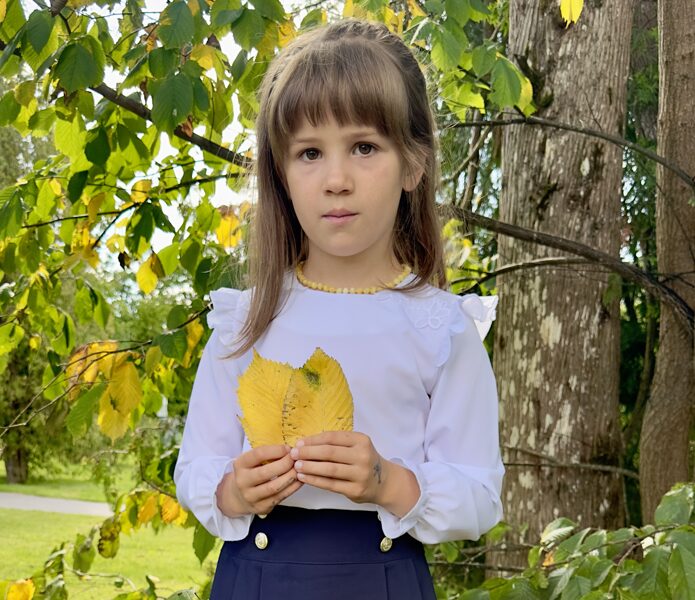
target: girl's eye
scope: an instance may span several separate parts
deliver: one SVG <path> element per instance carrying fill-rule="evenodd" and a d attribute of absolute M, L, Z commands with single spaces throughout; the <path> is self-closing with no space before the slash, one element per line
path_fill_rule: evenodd
<path fill-rule="evenodd" d="M 372 144 L 368 143 L 360 143 L 356 146 L 357 152 L 361 155 L 366 155 L 364 156 L 371 154 L 375 148 Z"/>
<path fill-rule="evenodd" d="M 320 154 L 318 150 L 314 148 L 310 148 L 305 150 L 301 153 L 302 158 L 304 158 L 307 160 L 312 161 L 318 159 Z"/>

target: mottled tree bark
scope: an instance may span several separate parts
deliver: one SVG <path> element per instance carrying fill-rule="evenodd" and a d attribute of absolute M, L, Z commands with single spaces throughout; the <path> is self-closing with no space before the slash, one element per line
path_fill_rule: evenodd
<path fill-rule="evenodd" d="M 507 471 L 503 493 L 507 521 L 516 526 L 528 525 L 525 541 L 536 541 L 543 527 L 557 516 L 566 516 L 582 525 L 619 526 L 624 523 L 625 511 L 622 478 L 615 473 L 579 467 L 579 463 L 618 467 L 621 455 L 621 438 L 618 418 L 619 386 L 619 283 L 601 270 L 573 267 L 511 273 L 498 278 L 500 298 L 494 352 L 501 402 L 501 434 Z M 518 0 L 510 3 L 509 56 L 517 60 L 532 81 L 539 116 L 620 135 L 624 124 L 633 2 L 621 0 L 585 3 L 579 22 L 566 28 L 555 3 L 544 0 Z M 579 241 L 618 256 L 620 243 L 621 150 L 597 139 L 560 131 L 520 126 L 505 129 L 503 147 L 503 191 L 500 206 L 500 220 Z M 502 236 L 499 243 L 499 265 L 531 260 L 556 254 L 544 248 Z M 525 556 L 520 554 L 504 563 L 525 565 Z M 547 466 L 554 461 L 570 466 Z"/>
<path fill-rule="evenodd" d="M 643 421 L 640 445 L 640 475 L 642 514 L 645 522 L 651 522 L 660 497 L 676 482 L 695 478 L 695 474 L 689 471 L 689 433 L 695 418 L 695 359 L 692 330 L 665 305 L 661 304 L 659 342 L 654 377 Z M 695 12 L 695 0 L 669 0 L 658 5 L 659 49 L 659 112 L 657 124 L 657 152 L 695 177 L 695 113 L 691 107 L 695 93 L 695 33 L 691 17 Z M 681 180 L 665 169 L 657 167 L 657 256 L 659 273 L 671 275 L 667 282 L 691 306 L 695 306 L 695 208 L 688 202 L 693 200 L 693 192 Z"/>

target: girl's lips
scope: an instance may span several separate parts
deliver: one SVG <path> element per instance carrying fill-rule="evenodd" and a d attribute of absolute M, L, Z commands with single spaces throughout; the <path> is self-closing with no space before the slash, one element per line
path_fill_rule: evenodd
<path fill-rule="evenodd" d="M 333 223 L 346 223 L 354 219 L 357 215 L 357 213 L 333 214 L 323 214 L 323 218 Z"/>

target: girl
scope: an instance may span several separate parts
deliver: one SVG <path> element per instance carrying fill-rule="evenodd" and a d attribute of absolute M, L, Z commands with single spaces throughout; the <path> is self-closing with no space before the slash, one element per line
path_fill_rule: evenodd
<path fill-rule="evenodd" d="M 503 469 L 499 454 L 496 385 L 482 339 L 494 318 L 496 298 L 459 297 L 439 289 L 445 285 L 441 243 L 434 202 L 437 173 L 435 132 L 423 75 L 408 48 L 384 27 L 350 19 L 304 34 L 286 48 L 271 65 L 262 84 L 258 122 L 258 192 L 250 266 L 253 288 L 246 291 L 224 289 L 211 293 L 214 307 L 207 320 L 213 331 L 202 357 L 193 390 L 175 477 L 179 499 L 211 533 L 224 539 L 210 596 L 215 600 L 337 600 L 434 599 L 433 587 L 421 544 L 478 537 L 501 519 L 500 493 Z M 256 350 L 262 357 L 300 367 L 318 346 L 341 364 L 354 400 L 354 432 L 324 432 L 299 440 L 293 448 L 281 445 L 250 448 L 238 419 L 237 382 Z"/>

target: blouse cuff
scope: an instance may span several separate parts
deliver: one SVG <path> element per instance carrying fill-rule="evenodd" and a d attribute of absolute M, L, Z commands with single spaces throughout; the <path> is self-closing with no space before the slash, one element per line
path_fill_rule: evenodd
<path fill-rule="evenodd" d="M 245 515 L 237 517 L 227 517 L 217 506 L 216 490 L 224 475 L 232 470 L 232 460 L 225 457 L 220 457 L 212 460 L 198 459 L 192 462 L 188 467 L 188 474 L 196 473 L 196 477 L 178 483 L 177 490 L 181 490 L 178 496 L 187 498 L 189 502 L 182 502 L 211 534 L 220 538 L 225 541 L 233 541 L 245 538 L 249 530 L 254 515 Z"/>
<path fill-rule="evenodd" d="M 399 537 L 413 529 L 423 512 L 428 500 L 427 495 L 427 488 L 418 468 L 415 464 L 410 464 L 398 458 L 390 458 L 391 462 L 398 464 L 410 470 L 415 475 L 420 491 L 420 495 L 417 501 L 407 514 L 400 518 L 395 515 L 383 507 L 377 505 L 377 512 L 382 525 L 382 530 L 385 535 L 393 539 Z"/>

